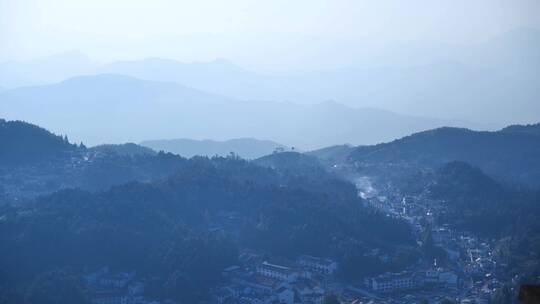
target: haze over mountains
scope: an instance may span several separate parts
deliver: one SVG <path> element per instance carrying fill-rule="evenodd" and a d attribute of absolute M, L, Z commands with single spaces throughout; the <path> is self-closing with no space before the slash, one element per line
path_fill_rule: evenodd
<path fill-rule="evenodd" d="M 0 0 L 0 304 L 347 304 L 366 303 L 441 304 L 537 302 L 528 291 L 540 285 L 540 0 L 410 1 L 300 0 L 296 1 L 78 0 Z"/>
<path fill-rule="evenodd" d="M 174 61 L 154 58 L 138 61 L 118 62 L 102 67 L 100 71 L 129 75 L 145 79 L 177 82 L 199 89 L 241 99 L 284 100 L 303 103 L 312 103 L 330 99 L 352 106 L 383 108 L 405 114 L 447 118 L 455 118 L 481 122 L 502 122 L 506 123 L 535 122 L 540 115 L 540 107 L 536 101 L 539 97 L 540 43 L 540 32 L 531 28 L 512 31 L 476 45 L 458 49 L 447 47 L 421 46 L 405 44 L 395 46 L 397 50 L 387 50 L 369 62 L 339 68 L 282 74 L 277 77 L 249 72 L 225 60 L 217 60 L 213 62 L 187 64 Z M 510 120 L 507 114 L 509 109 L 513 110 L 513 116 Z M 489 106 L 491 111 L 482 111 Z"/>
<path fill-rule="evenodd" d="M 252 138 L 239 138 L 224 141 L 204 140 L 180 139 L 158 140 L 141 141 L 142 146 L 148 147 L 156 151 L 164 151 L 190 158 L 197 155 L 206 156 L 227 156 L 233 153 L 245 159 L 255 159 L 272 153 L 278 151 L 287 150 L 288 148 L 278 143 L 266 140 L 259 140 Z"/>
<path fill-rule="evenodd" d="M 325 148 L 308 153 L 329 164 L 353 164 L 361 174 L 370 175 L 394 175 L 402 177 L 417 171 L 438 168 L 447 163 L 457 161 L 466 162 L 479 168 L 487 174 L 501 181 L 528 185 L 532 187 L 538 187 L 540 178 L 540 163 L 538 159 L 540 152 L 540 123 L 530 125 L 517 125 L 506 127 L 497 131 L 474 131 L 462 128 L 452 128 L 446 127 L 420 132 L 389 142 L 375 145 L 354 147 L 346 146 L 338 146 Z"/>
<path fill-rule="evenodd" d="M 145 140 L 165 138 L 181 138 L 226 140 L 232 138 L 252 137 L 260 139 L 272 140 L 281 144 L 306 150 L 342 143 L 367 144 L 390 140 L 413 132 L 441 126 L 465 126 L 474 128 L 486 126 L 463 122 L 399 115 L 391 112 L 374 109 L 355 109 L 333 102 L 304 105 L 284 102 L 240 101 L 196 90 L 173 83 L 147 81 L 126 76 L 107 74 L 101 75 L 76 77 L 53 85 L 26 87 L 0 92 L 0 111 L 6 119 L 18 119 L 38 124 L 61 134 L 69 134 L 73 140 L 92 145 L 106 143 L 139 142 Z"/>
<path fill-rule="evenodd" d="M 24 86 L 38 85 L 57 82 L 79 75 L 88 73 L 98 67 L 98 63 L 93 61 L 79 51 L 71 51 L 63 53 L 22 62 L 16 61 L 10 61 L 0 64 L 0 87 L 9 88 Z"/>
<path fill-rule="evenodd" d="M 77 75 L 110 73 L 130 76 L 146 80 L 171 82 L 237 100 L 260 100 L 285 101 L 304 104 L 316 104 L 330 99 L 348 106 L 378 108 L 415 116 L 437 117 L 444 119 L 503 124 L 536 122 L 540 116 L 540 82 L 540 31 L 531 29 L 519 29 L 498 36 L 479 44 L 459 48 L 408 43 L 397 45 L 362 59 L 362 63 L 354 64 L 342 68 L 273 74 L 252 72 L 224 59 L 219 59 L 209 62 L 188 63 L 160 58 L 115 62 L 98 66 L 81 53 L 73 52 L 27 62 L 8 62 L 0 65 L 0 87 L 10 88 L 40 84 L 51 84 Z M 387 140 L 381 137 L 378 141 Z"/>

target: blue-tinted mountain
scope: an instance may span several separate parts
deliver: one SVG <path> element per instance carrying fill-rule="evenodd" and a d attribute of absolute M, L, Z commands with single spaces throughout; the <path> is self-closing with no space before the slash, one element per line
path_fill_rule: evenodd
<path fill-rule="evenodd" d="M 254 160 L 253 163 L 263 167 L 269 168 L 275 171 L 282 176 L 286 176 L 291 184 L 304 184 L 311 191 L 317 193 L 329 193 L 323 189 L 327 187 L 321 187 L 321 183 L 336 190 L 332 192 L 332 196 L 339 197 L 346 196 L 357 192 L 352 183 L 343 183 L 343 180 L 340 176 L 330 173 L 320 161 L 314 156 L 296 152 L 276 152 Z"/>
<path fill-rule="evenodd" d="M 415 184 L 414 188 L 404 188 L 406 193 L 416 196 L 420 195 L 426 199 L 442 202 L 444 212 L 440 212 L 438 220 L 463 230 L 469 231 L 485 236 L 501 238 L 509 236 L 516 237 L 522 233 L 532 235 L 531 231 L 540 231 L 539 219 L 540 203 L 540 193 L 536 190 L 519 185 L 502 183 L 487 175 L 478 168 L 462 161 L 453 161 L 422 175 L 411 175 L 408 185 Z"/>
<path fill-rule="evenodd" d="M 174 60 L 161 58 L 148 58 L 143 60 L 123 61 L 115 62 L 101 67 L 99 70 L 102 73 L 109 73 L 125 75 L 152 81 L 174 82 L 180 84 L 216 94 L 238 99 L 249 99 L 253 98 L 261 100 L 273 100 L 276 95 L 272 89 L 279 78 L 271 76 L 258 74 L 244 69 L 225 59 L 217 59 L 213 61 L 186 63 Z"/>
<path fill-rule="evenodd" d="M 105 144 L 96 146 L 89 149 L 92 151 L 101 152 L 105 154 L 115 153 L 119 155 L 131 156 L 144 155 L 154 155 L 158 153 L 150 148 L 132 143 L 126 143 L 124 144 Z"/>
<path fill-rule="evenodd" d="M 84 269 L 96 269 L 105 265 L 118 270 L 136 270 L 137 274 L 151 279 L 144 291 L 160 299 L 170 298 L 185 303 L 196 303 L 205 298 L 209 290 L 220 282 L 222 270 L 238 261 L 238 248 L 252 248 L 265 251 L 275 256 L 294 257 L 301 254 L 330 256 L 340 261 L 351 252 L 365 252 L 371 245 L 385 251 L 394 249 L 401 245 L 413 245 L 407 224 L 364 207 L 354 187 L 336 187 L 347 182 L 336 180 L 333 184 L 323 180 L 318 181 L 317 192 L 310 191 L 312 181 L 298 178 L 233 157 L 212 159 L 196 157 L 189 160 L 168 178 L 148 183 L 130 183 L 101 192 L 93 193 L 77 190 L 65 190 L 16 206 L 1 206 L 0 211 L 0 241 L 2 252 L 0 277 L 4 283 L 0 291 L 15 293 L 25 291 L 45 274 L 60 268 L 79 276 Z M 404 267 L 397 264 L 391 267 Z"/>
<path fill-rule="evenodd" d="M 371 144 L 391 140 L 415 132 L 445 125 L 475 127 L 468 123 L 402 115 L 387 111 L 365 108 L 352 108 L 330 101 L 317 104 L 303 105 L 285 102 L 239 101 L 201 91 L 173 83 L 148 81 L 130 77 L 106 74 L 73 78 L 53 85 L 28 87 L 0 92 L 0 111 L 6 118 L 31 121 L 58 133 L 69 133 L 71 138 L 89 145 L 107 143 L 140 142 L 147 139 L 160 138 L 262 138 L 302 150 L 306 150 L 344 143 L 359 144 Z"/>
<path fill-rule="evenodd" d="M 68 78 L 89 73 L 93 73 L 98 64 L 79 51 L 71 51 L 67 52 L 38 58 L 26 61 L 12 61 L 0 63 L 0 86 L 7 88 L 47 84 L 62 81 Z"/>
<path fill-rule="evenodd" d="M 229 62 L 221 60 L 205 63 L 183 63 L 171 60 L 153 58 L 144 60 L 117 62 L 104 67 L 102 72 L 123 74 L 150 80 L 171 81 L 206 91 L 244 100 L 286 100 L 301 103 L 317 103 L 324 100 L 333 99 L 350 106 L 359 107 L 378 107 L 405 114 L 475 121 L 486 123 L 498 122 L 504 124 L 537 121 L 540 114 L 538 83 L 540 67 L 540 31 L 533 29 L 516 29 L 477 44 L 455 50 L 447 46 L 440 51 L 435 51 L 428 46 L 418 46 L 413 43 L 395 45 L 389 50 L 381 52 L 379 58 L 373 58 L 376 64 L 366 63 L 309 72 L 285 73 L 278 76 L 260 74 L 242 69 Z M 423 58 L 416 61 L 410 57 Z M 410 64 L 411 60 L 418 63 Z"/>
<path fill-rule="evenodd" d="M 315 172 L 324 171 L 323 167 L 317 158 L 309 155 L 296 152 L 277 152 L 259 158 L 254 160 L 254 163 L 258 164 L 258 165 L 274 169 L 280 171 L 289 171 L 293 174 L 305 175 L 309 176 Z"/>
<path fill-rule="evenodd" d="M 540 178 L 540 137 L 538 133 L 540 124 L 522 126 L 514 126 L 493 132 L 481 132 L 457 128 L 441 128 L 418 133 L 387 143 L 370 146 L 359 146 L 350 154 L 350 159 L 365 168 L 376 166 L 383 166 L 392 171 L 426 168 L 436 168 L 447 162 L 458 161 L 468 162 L 488 174 L 501 180 L 537 185 Z"/>
<path fill-rule="evenodd" d="M 157 153 L 148 148 L 132 144 L 116 145 L 106 145 L 89 149 L 82 145 L 76 145 L 69 142 L 67 136 L 58 136 L 41 127 L 20 121 L 10 121 L 0 120 L 0 187 L 0 201 L 4 198 L 10 200 L 15 200 L 34 197 L 67 188 L 79 188 L 92 191 L 105 190 L 112 186 L 134 181 L 146 182 L 163 178 L 173 173 L 186 163 L 186 159 L 169 153 Z"/>
<path fill-rule="evenodd" d="M 345 144 L 343 145 L 339 145 L 327 147 L 311 151 L 306 152 L 306 154 L 311 155 L 316 157 L 320 160 L 326 163 L 333 165 L 343 163 L 347 161 L 350 154 L 354 151 L 355 147 L 349 144 Z"/>
<path fill-rule="evenodd" d="M 42 161 L 48 161 L 68 157 L 79 149 L 77 146 L 70 143 L 67 138 L 52 133 L 40 127 L 21 121 L 7 121 L 0 118 L 0 166 L 12 166 L 20 164 L 31 164 Z"/>
<path fill-rule="evenodd" d="M 307 72 L 294 72 L 271 75 L 249 71 L 223 59 L 206 62 L 186 63 L 168 59 L 158 58 L 115 62 L 98 67 L 77 51 L 44 58 L 24 63 L 11 62 L 0 64 L 0 86 L 9 88 L 58 82 L 77 75 L 105 73 L 121 74 L 153 81 L 171 82 L 239 100 L 272 100 L 314 104 L 331 98 L 352 107 L 376 107 L 410 115 L 476 121 L 488 124 L 495 122 L 503 124 L 536 122 L 540 113 L 538 83 L 540 67 L 540 31 L 533 29 L 516 29 L 476 44 L 455 49 L 448 46 L 419 45 L 411 42 L 393 45 L 377 53 L 376 58 L 367 58 L 361 63 L 351 64 L 342 68 L 331 68 Z M 38 78 L 26 80 L 25 77 Z"/>
<path fill-rule="evenodd" d="M 150 140 L 141 142 L 142 146 L 149 147 L 156 151 L 163 151 L 177 154 L 189 158 L 197 155 L 204 156 L 226 156 L 232 153 L 246 159 L 254 159 L 271 153 L 278 149 L 286 149 L 286 147 L 273 141 L 264 140 L 260 140 L 252 138 L 240 138 L 222 141 L 210 140 L 176 139 L 162 140 Z"/>

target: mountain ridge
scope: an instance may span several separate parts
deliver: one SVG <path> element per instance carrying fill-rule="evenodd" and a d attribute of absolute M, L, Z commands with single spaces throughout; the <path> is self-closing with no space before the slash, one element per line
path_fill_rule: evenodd
<path fill-rule="evenodd" d="M 285 146 L 270 140 L 263 140 L 245 137 L 243 138 L 236 138 L 223 141 L 206 139 L 202 140 L 186 139 L 147 140 L 140 143 L 142 146 L 146 146 L 158 151 L 162 150 L 168 152 L 174 153 L 189 158 L 197 155 L 206 156 L 226 156 L 232 153 L 246 159 L 251 159 L 260 157 L 271 153 L 277 149 L 285 149 Z"/>
<path fill-rule="evenodd" d="M 445 125 L 464 125 L 460 122 L 402 115 L 382 110 L 353 108 L 334 102 L 326 102 L 310 105 L 287 102 L 255 101 L 244 101 L 231 99 L 173 83 L 148 81 L 121 75 L 105 74 L 78 77 L 51 85 L 19 88 L 0 92 L 0 110 L 6 118 L 30 121 L 59 133 L 69 133 L 75 139 L 90 145 L 106 143 L 138 142 L 150 138 L 204 138 L 223 139 L 249 137 L 268 139 L 290 147 L 306 150 L 348 142 L 352 144 L 369 144 L 386 141 L 418 131 Z M 45 106 L 49 111 L 43 112 Z"/>
<path fill-rule="evenodd" d="M 350 160 L 364 166 L 389 164 L 404 169 L 411 166 L 416 167 L 437 167 L 447 162 L 456 161 L 464 161 L 480 168 L 485 172 L 500 179 L 511 181 L 523 182 L 534 186 L 540 177 L 540 162 L 537 157 L 540 153 L 540 137 L 538 132 L 539 124 L 533 125 L 513 126 L 496 131 L 474 131 L 464 128 L 458 128 L 444 127 L 417 133 L 386 143 L 370 146 L 357 147 L 350 155 Z"/>

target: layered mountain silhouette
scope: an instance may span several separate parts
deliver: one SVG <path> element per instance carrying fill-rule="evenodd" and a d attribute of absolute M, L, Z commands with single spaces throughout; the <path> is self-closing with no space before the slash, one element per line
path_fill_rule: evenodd
<path fill-rule="evenodd" d="M 18 119 L 38 124 L 60 134 L 71 134 L 71 138 L 89 145 L 104 143 L 138 142 L 154 138 L 181 138 L 222 140 L 249 137 L 275 141 L 287 146 L 306 150 L 343 143 L 360 144 L 371 144 L 391 140 L 415 132 L 442 126 L 464 126 L 474 128 L 478 126 L 470 123 L 401 115 L 392 112 L 366 108 L 353 108 L 331 101 L 308 105 L 280 102 L 240 101 L 190 88 L 175 83 L 148 81 L 120 75 L 104 74 L 77 77 L 52 85 L 25 87 L 0 92 L 0 112 L 8 119 Z"/>
<path fill-rule="evenodd" d="M 71 52 L 27 62 L 11 62 L 0 64 L 0 86 L 8 88 L 23 86 L 54 83 L 77 75 L 113 73 L 154 81 L 173 82 L 207 92 L 239 100 L 271 100 L 315 104 L 331 98 L 349 106 L 381 108 L 404 114 L 443 118 L 451 118 L 488 123 L 496 121 L 503 124 L 536 122 L 540 116 L 539 90 L 540 50 L 540 31 L 532 29 L 517 29 L 477 44 L 457 49 L 444 46 L 437 47 L 408 44 L 397 45 L 362 64 L 330 69 L 305 72 L 292 72 L 275 75 L 259 73 L 244 69 L 225 59 L 203 62 L 186 63 L 168 59 L 158 58 L 115 62 L 103 65 L 96 64 L 78 52 Z M 407 63 L 412 58 L 425 58 L 412 65 Z"/>
<path fill-rule="evenodd" d="M 0 87 L 11 88 L 23 86 L 42 85 L 62 81 L 68 78 L 84 74 L 93 73 L 98 68 L 99 64 L 95 62 L 79 51 L 70 51 L 54 55 L 42 57 L 27 61 L 11 61 L 0 63 Z"/>
<path fill-rule="evenodd" d="M 180 139 L 160 140 L 150 140 L 141 142 L 141 145 L 151 148 L 156 151 L 164 151 L 174 153 L 189 158 L 197 155 L 204 156 L 226 156 L 232 153 L 246 159 L 253 159 L 278 151 L 287 149 L 287 147 L 272 141 L 264 140 L 260 140 L 252 138 L 238 138 L 223 141 L 207 140 Z"/>

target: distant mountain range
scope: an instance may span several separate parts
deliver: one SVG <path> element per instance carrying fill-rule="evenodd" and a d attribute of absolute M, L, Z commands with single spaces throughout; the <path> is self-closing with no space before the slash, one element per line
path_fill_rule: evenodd
<path fill-rule="evenodd" d="M 530 61 L 530 65 L 517 67 L 517 62 L 508 71 L 499 66 L 481 65 L 472 60 L 451 57 L 418 66 L 349 67 L 331 70 L 277 75 L 265 75 L 244 70 L 230 62 L 222 60 L 205 63 L 184 63 L 176 61 L 156 58 L 134 61 L 118 62 L 99 68 L 100 72 L 127 75 L 147 80 L 176 82 L 191 87 L 241 100 L 266 100 L 289 101 L 300 103 L 316 103 L 331 99 L 350 106 L 383 108 L 411 115 L 419 115 L 488 122 L 499 121 L 506 123 L 516 121 L 535 121 L 540 115 L 540 108 L 536 106 L 535 101 L 539 95 L 536 89 L 538 84 L 535 72 L 540 66 L 540 62 Z M 513 117 L 508 117 L 507 110 L 513 106 Z M 491 111 L 481 111 L 489 106 Z M 540 44 L 534 48 L 540 52 Z"/>
<path fill-rule="evenodd" d="M 23 86 L 54 83 L 77 75 L 110 73 L 124 75 L 154 81 L 173 82 L 207 92 L 238 100 L 270 100 L 312 104 L 331 99 L 352 107 L 365 107 L 380 108 L 410 115 L 506 124 L 536 122 L 540 116 L 539 90 L 540 66 L 540 31 L 532 29 L 517 29 L 478 44 L 458 49 L 444 48 L 417 50 L 414 45 L 403 44 L 395 47 L 399 52 L 389 50 L 380 53 L 380 57 L 373 60 L 376 64 L 353 65 L 342 68 L 304 72 L 294 72 L 277 75 L 263 74 L 246 70 L 224 59 L 199 63 L 187 63 L 161 58 L 114 62 L 106 65 L 97 65 L 77 51 L 27 62 L 12 62 L 0 64 L 0 86 L 8 88 Z M 403 54 L 418 57 L 425 53 L 428 60 L 421 60 L 415 65 L 405 64 L 409 58 Z"/>
<path fill-rule="evenodd" d="M 302 150 L 306 150 L 344 143 L 358 144 L 372 144 L 391 140 L 415 132 L 443 126 L 459 126 L 483 129 L 487 126 L 458 121 L 452 121 L 402 115 L 382 110 L 363 108 L 353 108 L 331 101 L 308 105 L 279 102 L 254 102 L 240 101 L 182 86 L 175 83 L 148 81 L 120 75 L 105 74 L 77 77 L 52 85 L 25 87 L 0 92 L 0 112 L 5 118 L 23 120 L 38 124 L 60 134 L 70 134 L 71 138 L 89 145 L 106 143 L 138 142 L 151 138 L 208 138 L 216 140 L 235 138 L 256 138 L 270 140 Z"/>
<path fill-rule="evenodd" d="M 350 66 L 338 69 L 277 75 L 264 75 L 245 70 L 223 59 L 207 63 L 184 63 L 156 58 L 134 61 L 117 62 L 100 68 L 100 72 L 124 74 L 148 80 L 171 81 L 206 91 L 244 100 L 285 100 L 300 103 L 314 103 L 330 99 L 336 100 L 347 105 L 382 108 L 406 114 L 451 118 L 475 121 L 508 123 L 537 121 L 540 116 L 539 92 L 540 48 L 540 31 L 531 29 L 519 29 L 495 37 L 482 43 L 458 50 L 449 50 L 428 62 L 413 66 L 405 65 L 388 54 L 389 58 L 386 62 L 381 57 L 379 65 Z M 407 52 L 408 47 L 404 44 L 402 52 Z M 512 108 L 512 117 L 507 116 Z M 484 111 L 488 106 L 491 111 Z"/>
<path fill-rule="evenodd" d="M 6 88 L 12 88 L 16 87 L 49 84 L 65 80 L 65 79 L 79 75 L 92 73 L 98 68 L 99 64 L 93 61 L 79 51 L 72 51 L 22 62 L 16 61 L 11 61 L 0 64 L 0 86 Z"/>
<path fill-rule="evenodd" d="M 260 140 L 252 138 L 239 138 L 224 141 L 206 140 L 181 139 L 159 140 L 150 140 L 141 142 L 141 145 L 148 147 L 156 151 L 162 151 L 174 153 L 186 157 L 190 158 L 197 155 L 206 156 L 226 156 L 233 153 L 245 159 L 254 159 L 272 153 L 277 150 L 285 150 L 289 148 L 275 142 L 266 140 Z"/>

